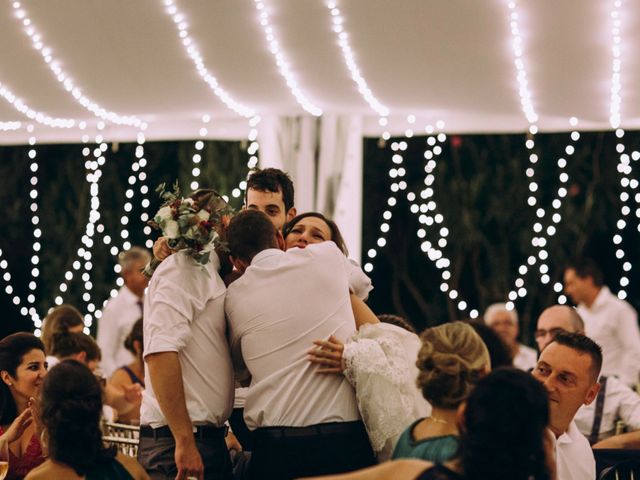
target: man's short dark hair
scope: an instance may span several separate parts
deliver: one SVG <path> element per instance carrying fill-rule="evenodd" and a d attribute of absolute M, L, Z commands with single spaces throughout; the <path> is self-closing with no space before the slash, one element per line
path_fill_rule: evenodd
<path fill-rule="evenodd" d="M 593 260 L 589 258 L 579 258 L 581 259 L 576 259 L 568 263 L 565 267 L 565 271 L 569 269 L 574 270 L 577 276 L 581 278 L 591 277 L 595 286 L 600 287 L 602 286 L 604 282 L 602 270 L 598 264 Z"/>
<path fill-rule="evenodd" d="M 255 210 L 243 210 L 232 218 L 227 229 L 226 235 L 230 255 L 235 258 L 250 263 L 254 256 L 264 250 L 270 248 L 277 248 L 277 232 L 275 227 L 263 212 Z"/>
<path fill-rule="evenodd" d="M 288 174 L 279 169 L 273 168 L 269 168 L 261 169 L 257 168 L 250 171 L 247 180 L 247 188 L 245 192 L 245 205 L 248 190 L 251 189 L 263 192 L 271 192 L 276 193 L 281 192 L 285 208 L 285 213 L 294 207 L 294 187 L 291 179 Z"/>
<path fill-rule="evenodd" d="M 590 338 L 580 333 L 574 332 L 558 332 L 552 342 L 568 347 L 579 352 L 588 354 L 591 358 L 592 362 L 592 369 L 594 381 L 597 381 L 602 365 L 602 349 L 597 343 Z"/>
<path fill-rule="evenodd" d="M 386 323 L 394 325 L 404 329 L 412 333 L 417 333 L 414 327 L 404 318 L 394 314 L 378 314 L 377 317 L 382 323 Z"/>
<path fill-rule="evenodd" d="M 60 359 L 66 358 L 82 352 L 86 352 L 86 361 L 101 360 L 101 352 L 100 348 L 94 339 L 85 333 L 79 332 L 63 332 L 54 335 L 53 340 L 53 344 L 51 354 Z"/>

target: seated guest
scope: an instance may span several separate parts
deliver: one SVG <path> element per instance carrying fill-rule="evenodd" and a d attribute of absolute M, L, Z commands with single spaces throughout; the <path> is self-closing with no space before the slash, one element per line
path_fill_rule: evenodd
<path fill-rule="evenodd" d="M 49 452 L 49 459 L 33 470 L 27 475 L 26 480 L 125 480 L 150 479 L 136 460 L 116 452 L 116 448 L 105 448 L 102 441 L 102 434 L 100 428 L 100 419 L 102 408 L 102 390 L 96 378 L 86 366 L 74 360 L 66 360 L 53 368 L 43 383 L 40 410 L 40 417 L 43 427 L 43 438 Z"/>
<path fill-rule="evenodd" d="M 355 320 L 351 305 L 349 276 L 353 266 L 332 241 L 284 251 L 284 238 L 262 212 L 247 210 L 235 216 L 228 227 L 227 238 L 232 262 L 242 276 L 228 287 L 224 308 L 228 319 L 231 350 L 239 380 L 243 380 L 242 372 L 248 371 L 251 381 L 246 398 L 244 418 L 254 437 L 250 476 L 255 479 L 271 478 L 286 479 L 303 475 L 344 472 L 373 464 L 375 460 L 365 429 L 360 419 L 353 389 L 343 377 L 316 374 L 317 367 L 307 361 L 307 352 L 314 339 L 334 335 L 344 341 L 355 329 Z"/>
<path fill-rule="evenodd" d="M 422 345 L 418 355 L 416 364 L 420 372 L 417 381 L 424 397 L 432 407 L 431 415 L 416 421 L 403 432 L 398 441 L 393 454 L 393 458 L 418 458 L 439 463 L 450 460 L 455 454 L 458 448 L 458 437 L 459 433 L 456 420 L 457 409 L 466 399 L 480 378 L 491 370 L 488 351 L 482 340 L 469 325 L 461 322 L 453 322 L 425 330 L 421 335 Z"/>
<path fill-rule="evenodd" d="M 492 369 L 496 369 L 502 367 L 513 367 L 512 352 L 499 335 L 492 329 L 485 324 L 475 320 L 465 320 L 465 322 L 472 326 L 472 327 L 484 342 L 488 350 Z"/>
<path fill-rule="evenodd" d="M 544 384 L 549 394 L 550 422 L 549 428 L 553 434 L 556 454 L 558 480 L 594 480 L 596 473 L 594 456 L 588 441 L 578 429 L 573 420 L 576 413 L 581 406 L 590 404 L 596 397 L 600 388 L 598 378 L 602 363 L 602 353 L 600 347 L 586 336 L 576 333 L 566 333 L 560 332 L 542 351 L 532 375 Z"/>
<path fill-rule="evenodd" d="M 0 342 L 0 451 L 4 460 L 9 462 L 9 470 L 6 479 L 12 480 L 21 479 L 30 471 L 45 460 L 33 416 L 33 399 L 39 396 L 41 386 L 47 371 L 43 342 L 30 333 L 15 333 L 4 338 Z"/>
<path fill-rule="evenodd" d="M 350 474 L 321 477 L 325 480 L 515 480 L 555 480 L 553 455 L 550 436 L 546 428 L 549 420 L 548 398 L 544 389 L 527 373 L 511 368 L 503 368 L 489 374 L 478 382 L 459 414 L 460 430 L 460 447 L 455 458 L 446 463 L 434 463 L 412 459 L 396 460 Z"/>
<path fill-rule="evenodd" d="M 516 309 L 508 310 L 505 303 L 494 303 L 487 308 L 484 314 L 484 322 L 499 335 L 511 351 L 514 366 L 522 370 L 529 371 L 536 365 L 537 355 L 535 350 L 518 342 L 519 329 L 518 316 Z"/>
<path fill-rule="evenodd" d="M 83 332 L 84 326 L 83 316 L 74 306 L 67 304 L 62 304 L 51 309 L 43 321 L 42 332 L 41 339 L 45 347 L 45 351 L 50 368 L 57 363 L 57 359 L 52 355 L 53 345 L 53 339 L 56 334 L 71 332 Z"/>
<path fill-rule="evenodd" d="M 116 370 L 110 378 L 109 383 L 123 392 L 129 387 L 136 384 L 144 389 L 144 372 L 143 349 L 143 326 L 142 319 L 139 319 L 133 326 L 131 331 L 125 340 L 124 344 L 125 348 L 133 354 L 135 359 L 131 364 L 122 366 Z M 128 413 L 119 414 L 117 420 L 119 423 L 132 424 L 139 424 L 140 414 L 140 403 Z"/>
<path fill-rule="evenodd" d="M 607 377 L 601 375 L 599 381 L 601 386 L 595 401 L 587 405 L 582 405 L 578 410 L 574 418 L 575 423 L 582 434 L 586 436 L 591 444 L 598 444 L 600 448 L 622 448 L 629 436 L 618 439 L 612 438 L 616 433 L 616 424 L 620 420 L 631 430 L 640 430 L 640 396 L 623 382 L 615 377 Z M 584 334 L 584 325 L 580 316 L 573 307 L 556 305 L 548 308 L 540 316 L 537 323 L 536 340 L 541 351 L 550 343 L 555 335 L 562 331 Z M 603 444 L 598 442 L 611 438 L 611 441 Z"/>
<path fill-rule="evenodd" d="M 92 372 L 96 372 L 100 363 L 101 357 L 101 349 L 92 337 L 83 333 L 62 333 L 54 336 L 54 349 L 52 353 L 58 361 L 69 359 L 76 360 L 86 365 Z M 115 410 L 120 414 L 126 414 L 130 412 L 140 405 L 142 388 L 137 384 L 128 385 L 117 388 L 109 384 L 103 385 L 104 399 L 104 403 Z M 106 409 L 105 415 L 111 420 L 113 416 L 113 412 Z"/>

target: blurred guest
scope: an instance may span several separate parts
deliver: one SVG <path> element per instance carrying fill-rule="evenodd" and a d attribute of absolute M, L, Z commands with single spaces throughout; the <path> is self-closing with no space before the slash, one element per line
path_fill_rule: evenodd
<path fill-rule="evenodd" d="M 83 332 L 84 327 L 84 323 L 82 315 L 74 306 L 67 304 L 63 304 L 51 309 L 43 321 L 42 334 L 41 339 L 45 347 L 45 351 L 50 368 L 58 362 L 52 354 L 53 344 L 53 338 L 57 333 L 76 332 Z"/>
<path fill-rule="evenodd" d="M 148 279 L 141 271 L 151 259 L 151 255 L 147 250 L 140 247 L 134 247 L 119 254 L 120 274 L 124 283 L 115 297 L 110 299 L 104 309 L 98 325 L 97 340 L 103 355 L 102 368 L 106 376 L 110 376 L 119 366 L 131 364 L 135 359 L 133 355 L 124 346 L 124 342 L 133 325 L 142 315 L 144 293 L 148 283 Z"/>
<path fill-rule="evenodd" d="M 396 460 L 350 474 L 321 477 L 325 480 L 539 480 L 555 480 L 554 463 L 551 438 L 546 429 L 549 417 L 548 399 L 543 387 L 527 373 L 511 368 L 494 371 L 481 380 L 471 393 L 464 408 L 459 410 L 460 436 L 460 447 L 454 459 L 446 463 L 433 463 L 412 459 Z"/>
<path fill-rule="evenodd" d="M 114 372 L 109 381 L 111 385 L 125 392 L 126 388 L 136 384 L 144 389 L 144 372 L 143 349 L 143 323 L 141 318 L 134 325 L 131 331 L 125 340 L 125 346 L 135 357 L 135 361 L 127 365 L 122 366 Z M 121 423 L 130 424 L 139 424 L 140 414 L 140 402 L 138 405 L 128 413 L 123 413 L 118 415 L 117 421 Z"/>
<path fill-rule="evenodd" d="M 574 420 L 578 428 L 588 439 L 591 445 L 616 435 L 617 422 L 621 420 L 629 430 L 640 430 L 640 397 L 637 393 L 615 377 L 609 377 L 601 375 L 599 381 L 601 386 L 595 401 L 587 405 L 581 406 L 575 416 Z M 556 334 L 562 332 L 571 332 L 584 334 L 584 326 L 581 318 L 573 307 L 556 305 L 548 308 L 539 317 L 536 332 L 536 338 L 540 350 L 544 349 L 553 339 Z M 621 441 L 628 437 L 618 439 L 613 438 L 609 445 L 621 445 Z M 614 448 L 624 448 L 619 446 Z"/>
<path fill-rule="evenodd" d="M 630 304 L 614 295 L 604 284 L 602 271 L 596 263 L 588 258 L 568 264 L 564 272 L 564 287 L 567 294 L 577 306 L 577 310 L 584 322 L 586 334 L 601 346 L 603 353 L 602 374 L 608 377 L 615 376 L 628 385 L 635 387 L 639 380 L 640 364 L 640 334 L 637 313 Z"/>
<path fill-rule="evenodd" d="M 496 332 L 508 346 L 511 351 L 514 366 L 522 370 L 529 371 L 536 365 L 537 355 L 535 350 L 518 342 L 519 329 L 518 316 L 517 312 L 513 307 L 510 311 L 504 303 L 494 303 L 487 308 L 483 316 L 484 322 Z"/>
<path fill-rule="evenodd" d="M 456 420 L 457 409 L 466 399 L 482 376 L 489 372 L 491 368 L 488 350 L 481 339 L 470 325 L 460 322 L 453 322 L 425 330 L 421 335 L 422 345 L 418 355 L 416 364 L 420 372 L 417 381 L 424 397 L 432 407 L 431 415 L 416 421 L 403 432 L 398 441 L 393 454 L 393 458 L 418 458 L 439 463 L 450 460 L 455 454 L 458 448 L 458 428 Z"/>
<path fill-rule="evenodd" d="M 496 369 L 502 367 L 513 367 L 512 355 L 512 351 L 496 332 L 485 324 L 475 320 L 468 320 L 467 323 L 472 326 L 472 327 L 484 342 L 488 349 L 491 362 L 491 368 Z"/>
<path fill-rule="evenodd" d="M 594 457 L 588 441 L 578 429 L 573 420 L 576 413 L 582 405 L 587 405 L 594 401 L 600 388 L 598 381 L 602 360 L 601 348 L 592 340 L 582 334 L 561 332 L 543 349 L 532 375 L 547 388 L 549 396 L 550 422 L 549 427 L 555 440 L 556 461 L 558 480 L 594 480 L 596 474 Z"/>
<path fill-rule="evenodd" d="M 96 378 L 86 366 L 74 360 L 65 360 L 51 370 L 43 384 L 40 411 L 40 417 L 43 427 L 43 437 L 50 458 L 26 475 L 28 480 L 144 480 L 150 478 L 135 459 L 116 452 L 115 447 L 105 448 L 102 441 L 102 433 L 100 429 L 100 419 L 102 408 L 102 390 Z"/>
<path fill-rule="evenodd" d="M 0 451 L 4 460 L 9 462 L 9 472 L 6 478 L 10 480 L 21 479 L 30 471 L 45 460 L 34 420 L 34 399 L 39 395 L 47 370 L 43 343 L 31 333 L 15 333 L 4 338 L 0 342 Z"/>

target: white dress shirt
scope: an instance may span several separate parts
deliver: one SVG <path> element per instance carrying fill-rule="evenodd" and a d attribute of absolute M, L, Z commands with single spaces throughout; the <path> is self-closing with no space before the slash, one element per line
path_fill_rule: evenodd
<path fill-rule="evenodd" d="M 637 321 L 637 313 L 629 304 L 613 295 L 605 285 L 600 291 L 590 308 L 583 304 L 578 305 L 577 311 L 584 321 L 586 334 L 601 346 L 603 354 L 603 362 L 601 374 L 609 377 L 616 376 L 628 385 L 636 385 L 639 379 L 638 374 L 640 370 L 640 334 Z"/>
<path fill-rule="evenodd" d="M 218 257 L 213 253 L 211 261 L 204 267 L 183 252 L 179 252 L 165 259 L 155 272 L 150 282 L 145 304 L 144 335 L 144 355 L 163 352 L 178 352 L 181 367 L 187 411 L 193 424 L 207 423 L 222 426 L 232 411 L 234 386 L 232 365 L 226 337 L 226 326 L 224 311 L 225 286 L 217 271 L 219 267 Z M 168 424 L 154 394 L 153 383 L 145 364 L 146 385 L 141 408 L 141 424 L 156 428 Z"/>
<path fill-rule="evenodd" d="M 353 388 L 342 375 L 319 374 L 317 366 L 308 361 L 307 351 L 313 347 L 313 341 L 334 335 L 344 342 L 355 332 L 355 322 L 349 297 L 349 275 L 353 266 L 332 241 L 293 249 L 286 252 L 276 249 L 268 249 L 257 254 L 242 276 L 228 287 L 225 309 L 229 323 L 232 354 L 236 365 L 246 365 L 251 375 L 251 384 L 247 393 L 244 414 L 245 422 L 250 429 L 272 426 L 305 426 L 323 423 L 352 421 L 360 419 Z"/>
<path fill-rule="evenodd" d="M 617 420 L 621 420 L 632 430 L 640 430 L 640 396 L 635 391 L 619 380 L 614 377 L 608 377 L 606 384 L 603 412 L 599 432 L 599 441 L 615 434 L 616 424 Z M 595 415 L 596 403 L 594 400 L 591 404 L 582 406 L 575 415 L 574 420 L 578 428 L 584 435 L 589 436 L 591 433 Z"/>
<path fill-rule="evenodd" d="M 587 439 L 580 432 L 573 421 L 572 421 L 567 432 L 566 432 L 556 439 L 554 435 L 552 435 L 555 441 L 556 464 L 557 468 L 557 480 L 595 480 L 596 476 L 596 465 L 594 455 Z"/>
<path fill-rule="evenodd" d="M 134 361 L 134 355 L 124 347 L 124 342 L 136 321 L 142 317 L 141 299 L 125 286 L 119 289 L 117 296 L 108 300 L 98 324 L 97 337 L 97 342 L 101 349 L 102 356 L 101 367 L 106 377 L 110 377 L 113 372 L 123 365 L 128 365 Z"/>
<path fill-rule="evenodd" d="M 532 348 L 522 344 L 518 344 L 518 354 L 514 357 L 513 362 L 514 367 L 524 371 L 528 371 L 535 367 L 537 362 L 537 352 Z"/>

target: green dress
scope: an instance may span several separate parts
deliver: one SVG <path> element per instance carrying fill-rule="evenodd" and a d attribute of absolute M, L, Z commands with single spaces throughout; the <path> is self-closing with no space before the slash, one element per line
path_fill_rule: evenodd
<path fill-rule="evenodd" d="M 419 419 L 409 426 L 400 436 L 397 443 L 392 457 L 393 459 L 404 458 L 415 458 L 437 463 L 442 463 L 448 461 L 454 457 L 458 448 L 458 437 L 454 435 L 447 435 L 419 440 L 415 440 L 413 433 L 415 426 L 424 419 Z"/>

